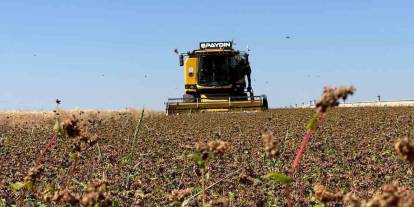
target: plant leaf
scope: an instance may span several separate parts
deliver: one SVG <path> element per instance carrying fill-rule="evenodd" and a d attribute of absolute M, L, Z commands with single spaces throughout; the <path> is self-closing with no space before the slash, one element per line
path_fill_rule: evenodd
<path fill-rule="evenodd" d="M 2 207 L 7 205 L 5 204 L 7 204 L 5 199 L 3 198 L 1 198 L 0 201 L 0 206 Z"/>
<path fill-rule="evenodd" d="M 204 161 L 199 153 L 193 153 L 188 156 L 189 157 L 195 161 L 200 168 L 204 168 L 205 166 L 205 161 Z"/>
<path fill-rule="evenodd" d="M 78 157 L 78 153 L 76 152 L 70 152 L 69 155 L 70 160 L 72 161 L 76 161 Z"/>
<path fill-rule="evenodd" d="M 20 190 L 26 186 L 26 183 L 22 182 L 14 182 L 16 183 L 12 183 L 10 186 L 11 190 L 14 192 L 16 192 Z"/>
<path fill-rule="evenodd" d="M 273 181 L 281 183 L 286 185 L 292 183 L 294 180 L 290 177 L 282 173 L 275 172 L 271 172 L 263 176 L 263 178 L 272 180 Z"/>
<path fill-rule="evenodd" d="M 319 113 L 315 113 L 308 123 L 307 128 L 308 129 L 313 130 L 311 131 L 315 131 L 317 128 L 317 126 L 319 119 L 320 114 Z"/>
<path fill-rule="evenodd" d="M 53 128 L 53 129 L 55 132 L 56 133 L 60 136 L 61 136 L 65 133 L 64 132 L 62 128 L 61 122 L 60 115 L 57 115 L 56 118 L 55 124 Z"/>

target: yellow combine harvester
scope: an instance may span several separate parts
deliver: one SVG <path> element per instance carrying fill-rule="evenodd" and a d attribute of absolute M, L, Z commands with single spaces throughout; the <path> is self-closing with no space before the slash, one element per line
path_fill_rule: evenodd
<path fill-rule="evenodd" d="M 201 42 L 198 50 L 180 54 L 177 50 L 175 51 L 179 56 L 180 66 L 184 66 L 184 71 L 185 93 L 182 98 L 169 98 L 166 104 L 166 110 L 167 114 L 173 114 L 203 112 L 217 112 L 240 111 L 260 111 L 268 109 L 268 103 L 265 95 L 259 96 L 254 96 L 250 78 L 251 70 L 248 57 L 248 53 L 232 49 L 233 42 L 228 41 L 226 42 Z"/>

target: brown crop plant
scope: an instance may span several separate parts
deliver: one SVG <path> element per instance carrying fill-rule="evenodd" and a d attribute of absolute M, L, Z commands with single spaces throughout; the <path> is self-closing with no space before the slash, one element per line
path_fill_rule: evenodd
<path fill-rule="evenodd" d="M 72 140 L 71 152 L 69 154 L 70 160 L 71 158 L 72 163 L 69 169 L 67 177 L 66 176 L 64 185 L 66 186 L 68 183 L 72 178 L 76 170 L 77 165 L 79 156 L 81 155 L 82 150 L 84 150 L 87 148 L 91 147 L 96 144 L 97 140 L 97 135 L 91 134 L 86 131 L 82 130 L 78 127 L 78 122 L 80 121 L 75 118 L 68 120 L 67 119 L 64 123 L 63 121 L 62 127 L 64 132 L 67 136 L 68 138 Z"/>
<path fill-rule="evenodd" d="M 92 146 L 96 143 L 97 139 L 96 135 L 91 135 L 78 127 L 78 120 L 74 117 L 62 123 L 58 106 L 61 101 L 56 99 L 57 107 L 55 111 L 55 120 L 54 131 L 51 137 L 34 162 L 33 166 L 29 170 L 22 182 L 16 182 L 10 185 L 11 189 L 20 193 L 17 205 L 21 206 L 25 205 L 23 199 L 24 194 L 29 191 L 38 198 L 37 199 L 50 204 L 67 204 L 93 207 L 98 206 L 104 207 L 112 205 L 112 201 L 109 198 L 109 193 L 106 192 L 105 181 L 98 180 L 91 182 L 89 186 L 82 195 L 73 192 L 73 191 L 68 185 L 75 172 L 77 162 L 82 150 L 86 147 Z M 55 190 L 50 188 L 42 190 L 40 185 L 38 188 L 35 183 L 40 179 L 43 167 L 42 161 L 46 158 L 47 153 L 49 153 L 53 145 L 58 141 L 58 137 L 63 139 L 68 138 L 72 140 L 71 151 L 69 155 L 72 161 L 71 165 L 62 188 Z"/>
<path fill-rule="evenodd" d="M 313 116 L 308 123 L 306 131 L 303 137 L 303 140 L 299 148 L 296 153 L 294 160 L 292 162 L 289 176 L 283 175 L 285 174 L 274 172 L 270 172 L 263 177 L 275 181 L 280 182 L 286 185 L 286 194 L 288 203 L 288 207 L 292 207 L 291 189 L 290 185 L 293 181 L 293 177 L 298 167 L 303 154 L 308 143 L 313 133 L 317 130 L 318 126 L 322 123 L 324 117 L 328 109 L 339 105 L 340 99 L 346 100 L 347 97 L 355 92 L 355 88 L 352 86 L 346 87 L 342 86 L 335 88 L 325 87 L 319 101 L 316 104 L 316 110 Z M 278 150 L 271 131 L 267 130 L 262 133 L 262 138 L 265 146 L 265 150 L 268 155 L 274 156 L 278 154 Z"/>
<path fill-rule="evenodd" d="M 295 159 L 292 161 L 290 173 L 290 177 L 293 177 L 299 165 L 299 163 L 305 150 L 307 144 L 309 140 L 312 135 L 317 129 L 321 123 L 328 109 L 339 105 L 339 100 L 341 99 L 345 101 L 349 95 L 353 95 L 356 89 L 352 86 L 347 87 L 343 86 L 338 87 L 325 87 L 319 101 L 316 104 L 316 111 L 312 119 L 308 122 L 307 129 L 303 138 L 303 140 L 299 148 L 296 153 Z M 292 207 L 292 199 L 290 193 L 290 188 L 289 184 L 286 188 L 288 203 L 288 207 Z"/>
<path fill-rule="evenodd" d="M 414 164 L 414 143 L 413 143 L 406 137 L 398 139 L 397 140 L 395 143 L 395 149 L 397 153 L 401 158 L 401 159 L 409 161 L 412 164 Z"/>
<path fill-rule="evenodd" d="M 339 100 L 341 99 L 345 101 L 349 95 L 353 95 L 356 89 L 352 86 L 347 87 L 343 86 L 337 87 L 329 87 L 325 86 L 322 95 L 316 105 L 317 112 L 321 113 L 325 113 L 326 112 L 328 108 L 332 108 L 339 105 Z"/>
<path fill-rule="evenodd" d="M 18 181 L 10 185 L 11 190 L 15 192 L 17 191 L 19 193 L 18 197 L 19 197 L 17 204 L 19 206 L 24 205 L 23 197 L 27 190 L 28 191 L 32 191 L 36 192 L 35 185 L 36 180 L 39 178 L 43 167 L 41 162 L 45 159 L 45 156 L 49 153 L 51 149 L 56 143 L 59 136 L 59 132 L 55 131 L 56 132 L 53 132 L 47 143 L 43 148 L 40 153 L 37 157 L 33 164 L 33 165 L 28 171 L 26 176 L 24 177 L 23 182 Z M 60 121 L 59 108 L 60 100 L 57 99 L 56 102 L 57 103 L 56 110 L 56 122 L 55 126 L 60 126 Z"/>
<path fill-rule="evenodd" d="M 327 203 L 332 202 L 341 203 L 345 206 L 350 207 L 410 207 L 414 206 L 414 192 L 408 189 L 401 187 L 396 183 L 386 184 L 370 198 L 366 200 L 357 198 L 351 191 L 345 195 L 340 192 L 334 193 L 329 191 L 323 186 L 319 184 L 314 186 L 315 195 L 316 199 L 323 203 Z"/>
<path fill-rule="evenodd" d="M 225 152 L 229 150 L 230 146 L 231 145 L 227 142 L 220 140 L 212 140 L 214 141 L 209 141 L 207 144 L 209 153 L 215 156 L 220 156 L 224 155 Z"/>
<path fill-rule="evenodd" d="M 142 110 L 93 111 L 87 110 L 80 111 L 58 110 L 63 123 L 76 116 L 78 128 L 98 137 L 97 143 L 91 147 L 85 143 L 75 172 L 66 189 L 62 188 L 72 162 L 69 155 L 76 138 L 59 137 L 40 160 L 41 168 L 33 186 L 38 195 L 29 190 L 23 189 L 18 193 L 12 192 L 9 186 L 17 181 L 24 182 L 26 176 L 49 141 L 51 130 L 54 126 L 56 114 L 51 112 L 0 112 L 0 136 L 3 141 L 0 159 L 0 206 L 8 206 L 17 205 L 19 200 L 18 194 L 22 194 L 23 205 L 30 206 L 46 205 L 50 206 L 69 205 L 69 202 L 79 202 L 92 180 L 104 180 L 109 199 L 119 201 L 121 206 L 169 206 L 171 191 L 192 188 L 191 194 L 187 194 L 183 202 L 191 198 L 187 206 L 201 206 L 201 170 L 187 155 L 195 151 L 194 143 L 201 142 L 208 146 L 208 141 L 220 126 L 220 140 L 231 142 L 231 148 L 220 158 L 209 161 L 209 178 L 206 182 L 206 206 L 224 197 L 228 197 L 229 206 L 283 206 L 286 202 L 285 185 L 267 183 L 261 176 L 271 171 L 282 172 L 288 175 L 293 158 L 302 140 L 304 124 L 314 113 L 314 109 L 283 108 L 254 113 L 216 113 L 190 114 L 171 117 L 146 111 L 135 145 L 131 147 L 132 140 Z M 306 152 L 294 177 L 295 181 L 291 186 L 295 206 L 324 206 L 314 201 L 315 193 L 313 189 L 315 183 L 322 183 L 327 191 L 334 193 L 341 192 L 348 203 L 368 202 L 374 197 L 383 193 L 381 187 L 394 181 L 398 181 L 400 188 L 410 189 L 414 182 L 413 169 L 408 161 L 395 158 L 399 155 L 394 151 L 395 137 L 407 137 L 412 141 L 414 121 L 414 111 L 412 107 L 339 107 L 328 110 L 324 122 L 313 136 L 306 147 Z M 279 155 L 274 159 L 264 159 L 263 140 L 261 136 L 265 129 L 271 130 Z M 289 183 L 289 179 L 279 174 L 272 174 L 268 176 Z M 330 201 L 325 206 L 348 206 L 341 202 Z M 125 160 L 131 152 L 132 148 L 131 165 Z M 51 202 L 47 202 L 40 195 L 47 195 Z M 132 174 L 126 180 L 126 173 Z M 56 202 L 52 200 L 56 193 Z"/>
<path fill-rule="evenodd" d="M 209 206 L 214 207 L 227 207 L 231 206 L 228 204 L 230 203 L 229 199 L 225 197 L 223 197 L 210 201 Z"/>
<path fill-rule="evenodd" d="M 194 147 L 196 151 L 188 156 L 195 162 L 198 167 L 200 171 L 201 193 L 201 205 L 202 207 L 206 206 L 206 192 L 207 194 L 206 179 L 207 181 L 206 175 L 210 175 L 209 170 L 210 170 L 209 166 L 210 162 L 216 158 L 216 157 L 220 157 L 224 155 L 230 148 L 230 143 L 220 140 L 213 140 L 206 143 L 200 142 L 196 143 Z M 189 202 L 188 199 L 185 203 Z"/>
<path fill-rule="evenodd" d="M 0 137 L 0 153 L 1 153 L 4 146 L 4 138 L 2 137 Z"/>
<path fill-rule="evenodd" d="M 398 186 L 400 185 L 396 182 L 384 185 L 381 190 L 376 192 L 370 199 L 366 200 L 359 199 L 354 193 L 350 192 L 345 195 L 339 192 L 333 193 L 327 190 L 325 186 L 318 184 L 314 185 L 315 198 L 321 202 L 325 203 L 342 201 L 343 204 L 350 207 L 409 207 L 414 206 L 414 191 Z M 408 160 L 412 165 L 413 159 L 413 154 L 414 144 L 411 143 L 407 137 L 397 139 L 395 143 L 394 148 L 398 155 L 404 160 Z"/>
<path fill-rule="evenodd" d="M 48 203 L 53 203 L 68 204 L 78 206 L 93 207 L 97 206 L 102 207 L 107 207 L 112 206 L 112 202 L 109 198 L 109 194 L 106 189 L 105 181 L 101 180 L 93 180 L 82 194 L 76 193 L 72 190 L 68 188 L 64 188 L 63 190 L 59 190 L 54 192 L 44 192 L 42 196 L 43 200 Z"/>
<path fill-rule="evenodd" d="M 326 187 L 320 184 L 316 184 L 313 189 L 315 193 L 315 198 L 320 201 L 325 203 L 328 202 L 337 201 L 341 201 L 343 198 L 343 194 L 339 192 L 334 193 L 326 189 Z"/>
<path fill-rule="evenodd" d="M 187 189 L 173 190 L 168 196 L 169 201 L 174 202 L 183 202 L 185 199 L 186 198 L 192 194 L 192 189 L 190 188 L 185 188 Z"/>
<path fill-rule="evenodd" d="M 272 132 L 270 130 L 266 129 L 262 134 L 262 139 L 264 144 L 264 148 L 267 155 L 268 156 L 273 158 L 279 155 L 279 151 L 277 147 L 277 144 Z"/>

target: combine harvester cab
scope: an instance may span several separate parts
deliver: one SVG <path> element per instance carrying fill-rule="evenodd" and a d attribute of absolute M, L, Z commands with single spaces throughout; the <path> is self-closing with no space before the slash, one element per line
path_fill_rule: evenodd
<path fill-rule="evenodd" d="M 182 98 L 169 98 L 166 104 L 166 110 L 167 114 L 195 113 L 200 112 L 218 112 L 241 111 L 261 111 L 269 109 L 266 95 L 258 96 L 254 96 L 251 84 L 251 71 L 248 53 L 232 49 L 233 42 L 228 41 L 226 42 L 200 42 L 200 49 L 185 53 L 178 53 L 177 49 L 175 52 L 179 54 L 180 66 L 184 66 L 184 75 L 185 93 Z"/>

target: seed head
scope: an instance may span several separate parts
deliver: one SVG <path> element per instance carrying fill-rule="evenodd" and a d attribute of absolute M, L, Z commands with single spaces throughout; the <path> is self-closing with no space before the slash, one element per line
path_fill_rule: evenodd
<path fill-rule="evenodd" d="M 267 155 L 271 157 L 275 157 L 279 155 L 279 151 L 277 148 L 277 144 L 275 139 L 274 138 L 273 134 L 270 130 L 266 129 L 262 134 L 262 139 L 264 144 L 264 148 L 266 152 Z"/>
<path fill-rule="evenodd" d="M 326 112 L 327 108 L 334 107 L 339 105 L 339 100 L 341 99 L 346 100 L 349 95 L 353 95 L 356 89 L 352 86 L 347 87 L 343 86 L 330 88 L 332 87 L 324 87 L 323 93 L 319 100 L 316 104 L 317 111 L 322 113 Z"/>
<path fill-rule="evenodd" d="M 74 193 L 71 190 L 67 189 L 63 189 L 65 190 L 58 191 L 57 190 L 51 200 L 57 203 L 62 203 L 67 204 L 78 205 L 79 203 L 80 196 Z"/>
<path fill-rule="evenodd" d="M 81 205 L 84 206 L 110 206 L 111 203 L 109 197 L 108 192 L 107 194 L 106 189 L 105 182 L 102 180 L 94 180 L 92 181 L 91 181 L 86 191 L 82 196 L 80 200 Z"/>
<path fill-rule="evenodd" d="M 191 188 L 187 188 L 185 189 L 179 189 L 171 191 L 171 192 L 168 196 L 169 201 L 184 201 L 184 199 L 192 194 L 192 190 Z"/>
<path fill-rule="evenodd" d="M 409 161 L 409 162 L 414 164 L 414 144 L 406 137 L 405 137 L 397 140 L 394 146 L 397 153 L 401 158 L 401 159 Z"/>
<path fill-rule="evenodd" d="M 73 138 L 81 135 L 81 130 L 78 125 L 79 120 L 77 119 L 68 119 L 63 122 L 62 127 L 65 133 L 68 137 Z"/>
<path fill-rule="evenodd" d="M 92 134 L 88 132 L 82 132 L 79 137 L 79 141 L 83 143 L 88 145 L 90 147 L 97 143 L 98 137 L 98 135 L 96 134 Z"/>
<path fill-rule="evenodd" d="M 195 144 L 196 151 L 200 154 L 203 160 L 206 160 L 209 156 L 209 149 L 207 144 L 205 143 L 203 143 L 199 142 Z"/>
<path fill-rule="evenodd" d="M 0 137 L 0 150 L 4 147 L 5 139 L 6 138 Z"/>
<path fill-rule="evenodd" d="M 42 170 L 43 165 L 34 165 L 34 166 L 30 168 L 27 174 L 24 178 L 24 181 L 27 182 L 34 183 L 34 182 L 39 176 Z"/>
<path fill-rule="evenodd" d="M 195 144 L 196 151 L 200 153 L 203 153 L 208 151 L 208 145 L 205 143 L 199 142 Z"/>
<path fill-rule="evenodd" d="M 322 202 L 328 202 L 337 201 L 341 201 L 343 197 L 343 194 L 339 192 L 335 193 L 328 191 L 325 186 L 324 186 L 320 184 L 316 184 L 314 187 L 314 190 L 316 199 Z"/>
<path fill-rule="evenodd" d="M 229 202 L 228 198 L 224 197 L 222 197 L 211 201 L 210 204 L 211 207 L 229 207 Z"/>
<path fill-rule="evenodd" d="M 369 207 L 373 206 L 386 207 L 407 207 L 414 206 L 414 193 L 411 191 L 407 189 L 398 186 L 398 184 L 394 183 L 392 184 L 387 184 L 382 187 L 382 193 L 378 193 L 372 197 L 369 201 L 367 201 L 365 206 Z"/>
<path fill-rule="evenodd" d="M 364 206 L 361 204 L 363 203 L 354 193 L 350 192 L 346 194 L 343 198 L 343 202 L 345 206 L 350 207 L 360 207 Z"/>
<path fill-rule="evenodd" d="M 251 176 L 244 173 L 243 173 L 239 175 L 239 182 L 245 185 L 249 185 L 250 186 L 255 184 L 256 180 L 252 177 Z"/>
<path fill-rule="evenodd" d="M 212 140 L 214 141 L 209 141 L 208 144 L 209 151 L 215 154 L 216 155 L 222 155 L 230 148 L 230 144 L 228 142 L 220 140 Z"/>

